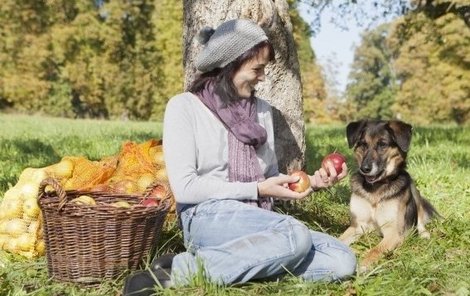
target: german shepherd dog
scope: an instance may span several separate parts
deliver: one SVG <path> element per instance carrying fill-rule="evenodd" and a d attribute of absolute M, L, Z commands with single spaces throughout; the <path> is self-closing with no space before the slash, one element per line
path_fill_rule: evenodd
<path fill-rule="evenodd" d="M 431 236 L 424 226 L 437 212 L 429 202 L 421 196 L 406 168 L 406 158 L 410 145 L 412 134 L 412 126 L 401 121 L 363 120 L 349 123 L 346 129 L 348 145 L 354 150 L 354 154 L 358 164 L 358 171 L 352 175 L 350 181 L 352 194 L 350 204 L 351 223 L 348 229 L 340 236 L 340 240 L 350 245 L 364 233 L 373 230 L 379 230 L 383 237 L 380 243 L 368 251 L 360 265 L 360 271 L 366 270 L 386 252 L 393 250 L 403 242 L 406 235 L 412 227 L 416 227 L 420 236 L 424 238 Z"/>

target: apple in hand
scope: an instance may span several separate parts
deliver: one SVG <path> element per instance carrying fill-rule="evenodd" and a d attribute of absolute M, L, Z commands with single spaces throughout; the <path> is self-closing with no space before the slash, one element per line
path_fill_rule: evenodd
<path fill-rule="evenodd" d="M 333 152 L 325 157 L 322 162 L 322 168 L 324 168 L 327 172 L 327 162 L 332 162 L 333 165 L 338 175 L 339 174 L 342 172 L 342 164 L 346 162 L 346 158 L 341 154 L 337 152 Z"/>
<path fill-rule="evenodd" d="M 298 176 L 299 178 L 298 182 L 290 183 L 288 185 L 290 190 L 301 193 L 305 191 L 311 186 L 309 177 L 308 176 L 305 172 L 301 171 L 295 171 L 289 175 L 294 176 Z"/>

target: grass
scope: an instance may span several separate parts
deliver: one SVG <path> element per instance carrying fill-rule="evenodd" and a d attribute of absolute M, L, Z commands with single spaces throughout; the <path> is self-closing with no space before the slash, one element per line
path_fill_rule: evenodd
<path fill-rule="evenodd" d="M 431 233 L 431 240 L 424 240 L 411 235 L 400 248 L 389 254 L 370 273 L 358 275 L 353 279 L 340 283 L 309 283 L 293 277 L 289 277 L 279 282 L 255 282 L 227 287 L 219 287 L 206 282 L 200 275 L 190 287 L 156 291 L 162 295 L 470 295 L 470 285 L 468 274 L 470 267 L 470 166 L 470 127 L 440 126 L 416 127 L 408 163 L 409 172 L 413 175 L 420 190 L 436 207 L 444 219 L 434 220 L 428 227 Z M 58 162 L 64 155 L 84 155 L 93 160 L 117 153 L 123 141 L 128 140 L 140 142 L 153 138 L 161 138 L 161 124 L 142 122 L 117 122 L 86 120 L 74 120 L 26 116 L 0 115 L 0 199 L 8 188 L 16 183 L 19 175 L 25 167 L 42 167 Z M 99 287 L 85 288 L 48 279 L 45 257 L 31 260 L 0 251 L 0 295 L 46 295 L 50 296 L 69 295 L 120 295 L 124 278 L 102 283 Z M 350 193 L 347 180 L 326 191 L 316 193 L 306 200 L 292 204 L 284 204 L 281 209 L 303 221 L 313 229 L 324 231 L 336 236 L 346 229 L 349 219 L 347 206 Z M 350 150 L 348 150 L 344 134 L 344 125 L 332 126 L 309 126 L 306 133 L 307 147 L 307 170 L 311 172 L 320 165 L 322 156 L 334 150 L 346 154 L 351 171 L 355 167 Z M 166 225 L 158 252 L 182 251 L 181 234 L 174 223 Z M 380 240 L 376 235 L 370 234 L 352 246 L 360 258 L 371 247 Z"/>

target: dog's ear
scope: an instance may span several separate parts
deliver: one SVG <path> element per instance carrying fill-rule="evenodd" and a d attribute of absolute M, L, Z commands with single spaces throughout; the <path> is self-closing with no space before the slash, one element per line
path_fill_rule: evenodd
<path fill-rule="evenodd" d="M 388 121 L 388 127 L 392 130 L 394 139 L 397 144 L 402 151 L 407 152 L 408 152 L 410 146 L 412 134 L 412 126 L 408 124 L 398 120 Z"/>
<path fill-rule="evenodd" d="M 367 122 L 367 120 L 359 120 L 361 121 L 357 121 L 349 123 L 346 128 L 347 139 L 349 147 L 350 148 L 354 147 L 354 146 L 358 141 L 362 132 L 363 129 Z"/>

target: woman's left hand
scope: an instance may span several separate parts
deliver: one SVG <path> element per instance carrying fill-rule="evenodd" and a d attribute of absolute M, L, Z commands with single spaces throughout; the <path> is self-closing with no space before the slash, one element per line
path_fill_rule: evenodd
<path fill-rule="evenodd" d="M 323 168 L 318 169 L 313 175 L 309 176 L 312 189 L 315 190 L 331 187 L 348 175 L 348 169 L 346 163 L 343 163 L 342 168 L 342 172 L 338 175 L 336 171 L 333 164 L 331 162 L 327 162 L 326 166 L 326 170 Z"/>

